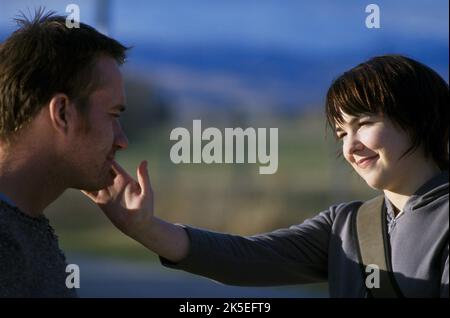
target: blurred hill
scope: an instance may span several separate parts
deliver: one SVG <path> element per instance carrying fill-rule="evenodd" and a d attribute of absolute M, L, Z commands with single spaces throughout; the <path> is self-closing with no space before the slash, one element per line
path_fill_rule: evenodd
<path fill-rule="evenodd" d="M 356 50 L 344 48 L 331 51 L 284 51 L 272 48 L 250 47 L 227 45 L 179 45 L 175 46 L 153 45 L 145 43 L 134 48 L 130 53 L 130 65 L 126 65 L 125 70 L 131 74 L 135 73 L 154 82 L 157 89 L 170 96 L 176 110 L 181 112 L 208 111 L 212 109 L 241 110 L 245 108 L 245 113 L 272 112 L 283 114 L 297 114 L 310 110 L 322 111 L 317 106 L 322 104 L 326 91 L 333 79 L 346 70 L 373 56 L 385 54 L 403 54 L 417 59 L 431 66 L 448 81 L 448 43 L 409 37 L 388 37 L 383 40 L 378 40 L 374 45 Z"/>
<path fill-rule="evenodd" d="M 276 113 L 289 116 L 311 110 L 320 111 L 326 90 L 333 79 L 346 70 L 375 55 L 390 54 L 403 54 L 419 60 L 436 70 L 448 81 L 448 1 L 443 0 L 377 1 L 381 11 L 381 28 L 368 30 L 364 25 L 366 3 L 361 1 L 337 2 L 332 0 L 302 1 L 286 0 L 281 4 L 276 0 L 220 1 L 195 0 L 149 1 L 135 0 L 132 6 L 122 1 L 91 1 L 79 0 L 83 21 L 98 27 L 107 21 L 110 35 L 133 48 L 123 70 L 130 79 L 136 78 L 151 84 L 152 95 L 172 106 L 172 114 L 178 117 L 193 117 L 203 112 L 226 111 L 236 111 L 253 115 L 258 113 L 267 114 Z M 65 2 L 48 0 L 28 1 L 3 2 L 0 14 L 0 42 L 13 30 L 12 19 L 18 10 L 46 4 L 49 9 L 64 11 Z"/>
<path fill-rule="evenodd" d="M 125 88 L 127 99 L 127 110 L 121 117 L 121 125 L 125 130 L 129 139 L 133 139 L 138 138 L 144 134 L 151 134 L 159 130 L 161 126 L 166 125 L 173 118 L 173 110 L 168 99 L 163 96 L 154 89 L 154 85 L 145 79 L 135 75 L 126 74 L 124 78 Z"/>

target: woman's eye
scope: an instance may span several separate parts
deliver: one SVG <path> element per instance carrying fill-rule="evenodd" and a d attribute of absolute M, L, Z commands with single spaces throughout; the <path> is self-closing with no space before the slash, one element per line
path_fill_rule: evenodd
<path fill-rule="evenodd" d="M 362 121 L 364 122 L 360 122 L 359 125 L 360 126 L 362 126 L 371 124 L 371 122 L 367 121 Z"/>
<path fill-rule="evenodd" d="M 337 138 L 340 140 L 344 138 L 346 134 L 347 133 L 340 133 L 342 134 L 337 134 Z"/>

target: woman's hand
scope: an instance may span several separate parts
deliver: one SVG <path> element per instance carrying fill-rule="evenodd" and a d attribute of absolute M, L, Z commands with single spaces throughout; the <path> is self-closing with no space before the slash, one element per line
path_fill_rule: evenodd
<path fill-rule="evenodd" d="M 95 192 L 81 191 L 98 205 L 115 226 L 127 235 L 135 238 L 139 233 L 142 228 L 152 222 L 154 216 L 153 211 L 153 194 L 147 169 L 147 162 L 142 160 L 137 169 L 137 182 L 132 178 L 118 163 L 114 161 L 112 167 L 112 171 L 115 175 L 113 180 L 113 184 L 104 189 Z"/>
<path fill-rule="evenodd" d="M 90 198 L 98 205 L 117 228 L 127 235 L 139 242 L 150 250 L 163 257 L 173 262 L 177 262 L 185 258 L 188 253 L 190 243 L 189 238 L 185 230 L 180 226 L 162 220 L 155 217 L 153 211 L 153 194 L 150 183 L 150 179 L 147 170 L 147 163 L 144 161 L 139 164 L 137 171 L 137 182 L 118 164 L 114 161 L 112 167 L 115 175 L 113 180 L 113 184 L 104 189 L 93 192 L 81 191 Z"/>

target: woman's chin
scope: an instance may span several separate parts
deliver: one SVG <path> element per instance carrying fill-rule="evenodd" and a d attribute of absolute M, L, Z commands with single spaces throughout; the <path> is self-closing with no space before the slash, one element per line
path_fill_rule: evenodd
<path fill-rule="evenodd" d="M 384 188 L 384 182 L 383 182 L 381 177 L 378 173 L 372 172 L 372 173 L 362 176 L 360 177 L 362 177 L 369 187 L 375 190 L 383 190 Z"/>
<path fill-rule="evenodd" d="M 371 188 L 375 190 L 382 190 L 382 187 L 375 183 L 370 183 L 366 181 L 367 185 Z"/>

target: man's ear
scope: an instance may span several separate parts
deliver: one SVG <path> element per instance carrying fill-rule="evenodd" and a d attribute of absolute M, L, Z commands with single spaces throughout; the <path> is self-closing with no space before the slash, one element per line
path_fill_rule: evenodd
<path fill-rule="evenodd" d="M 69 99 L 67 95 L 60 93 L 53 96 L 49 103 L 49 112 L 52 125 L 56 130 L 64 134 L 68 133 L 69 126 L 73 125 L 74 113 L 75 110 Z"/>

